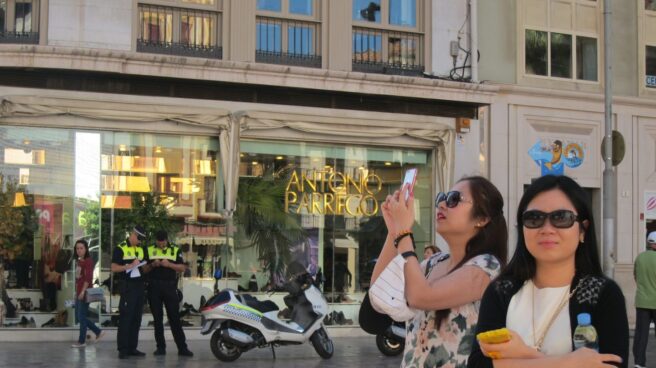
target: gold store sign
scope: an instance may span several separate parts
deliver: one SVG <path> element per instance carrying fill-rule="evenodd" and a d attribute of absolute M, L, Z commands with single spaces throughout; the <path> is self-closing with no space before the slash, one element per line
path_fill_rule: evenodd
<path fill-rule="evenodd" d="M 378 175 L 361 170 L 357 176 L 329 170 L 313 170 L 300 173 L 294 171 L 286 187 L 285 200 L 285 212 L 299 214 L 304 213 L 320 215 L 343 215 L 347 214 L 353 216 L 374 216 L 378 211 L 379 207 L 375 195 L 382 190 L 382 180 Z"/>

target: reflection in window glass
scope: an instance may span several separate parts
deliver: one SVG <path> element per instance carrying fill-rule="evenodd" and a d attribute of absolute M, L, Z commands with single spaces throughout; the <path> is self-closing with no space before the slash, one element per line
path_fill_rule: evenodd
<path fill-rule="evenodd" d="M 380 15 L 381 11 L 380 0 L 353 0 L 353 20 L 357 20 L 364 21 L 380 23 L 381 19 Z"/>
<path fill-rule="evenodd" d="M 656 0 L 645 0 L 645 10 L 649 10 L 656 11 Z"/>
<path fill-rule="evenodd" d="M 527 74 L 540 75 L 547 76 L 547 32 L 531 30 L 526 30 L 525 37 L 525 66 Z"/>
<path fill-rule="evenodd" d="M 140 8 L 140 33 L 141 31 L 140 39 L 153 43 L 172 43 L 173 13 L 163 9 L 151 8 Z"/>
<path fill-rule="evenodd" d="M 0 201 L 0 221 L 6 230 L 0 233 L 0 267 L 9 272 L 1 272 L 10 298 L 33 298 L 22 306 L 24 311 L 52 312 L 65 309 L 63 295 L 73 295 L 75 277 L 63 277 L 75 267 L 57 270 L 57 255 L 60 249 L 72 249 L 76 239 L 85 238 L 89 243 L 89 250 L 94 263 L 93 278 L 111 287 L 110 259 L 114 247 L 126 238 L 126 231 L 140 221 L 149 234 L 158 229 L 168 230 L 169 240 L 188 250 L 184 256 L 196 260 L 189 265 L 193 273 L 184 278 L 197 277 L 200 269 L 208 277 L 213 267 L 211 260 L 218 252 L 218 244 L 225 241 L 225 233 L 218 210 L 221 206 L 218 195 L 222 190 L 217 180 L 218 156 L 218 139 L 208 137 L 108 132 L 89 132 L 76 130 L 1 126 L 0 131 Z M 109 313 L 118 312 L 118 294 L 107 289 L 102 310 L 97 306 L 92 306 L 100 316 L 100 323 L 110 319 Z M 48 313 L 35 313 L 35 327 L 42 327 L 53 315 Z M 185 302 L 196 302 L 201 297 L 185 290 Z M 73 326 L 75 320 L 71 317 L 66 323 Z M 206 251 L 213 244 L 212 252 Z"/>
<path fill-rule="evenodd" d="M 592 38 L 577 36 L 577 78 L 581 80 L 596 81 L 598 80 L 597 73 L 597 39 Z"/>
<path fill-rule="evenodd" d="M 357 62 L 382 62 L 382 34 L 370 32 L 353 32 L 353 59 Z"/>
<path fill-rule="evenodd" d="M 281 0 L 257 0 L 257 9 L 260 10 L 271 11 L 280 12 L 281 10 Z"/>
<path fill-rule="evenodd" d="M 309 27 L 297 26 L 288 26 L 288 46 L 287 52 L 291 54 L 302 55 L 315 55 L 314 44 L 314 29 Z"/>
<path fill-rule="evenodd" d="M 0 32 L 6 31 L 6 23 L 7 5 L 6 0 L 0 0 Z"/>
<path fill-rule="evenodd" d="M 207 15 L 181 15 L 180 36 L 180 43 L 188 45 L 209 47 L 214 44 L 214 17 Z"/>
<path fill-rule="evenodd" d="M 403 26 L 414 27 L 416 26 L 416 0 L 390 0 L 389 19 L 390 24 Z"/>
<path fill-rule="evenodd" d="M 235 222 L 240 230 L 235 240 L 235 259 L 239 260 L 236 272 L 241 275 L 241 285 L 254 275 L 259 290 L 280 290 L 289 264 L 298 263 L 317 279 L 318 286 L 326 294 L 329 303 L 347 303 L 361 299 L 363 291 L 369 287 L 373 267 L 387 235 L 379 204 L 400 186 L 405 168 L 416 167 L 420 170 L 415 195 L 418 212 L 417 223 L 413 229 L 418 250 L 430 242 L 434 216 L 431 177 L 431 153 L 426 151 L 377 148 L 358 146 L 326 146 L 317 144 L 241 141 L 240 180 Z M 356 317 L 344 310 L 350 320 Z"/>
<path fill-rule="evenodd" d="M 572 78 L 572 37 L 571 35 L 556 33 L 551 33 L 551 76 L 555 77 Z"/>
<path fill-rule="evenodd" d="M 646 46 L 646 85 L 649 87 L 656 88 L 656 46 Z"/>
<path fill-rule="evenodd" d="M 290 13 L 294 14 L 309 15 L 313 14 L 313 0 L 289 0 L 289 9 Z"/>
<path fill-rule="evenodd" d="M 15 32 L 32 32 L 32 2 L 17 2 L 15 5 Z"/>
<path fill-rule="evenodd" d="M 273 52 L 279 53 L 282 51 L 281 44 L 282 40 L 281 31 L 281 24 L 273 23 L 262 22 L 258 21 L 257 25 L 256 44 L 256 51 Z"/>
<path fill-rule="evenodd" d="M 397 65 L 417 65 L 418 63 L 416 52 L 417 48 L 417 40 L 413 39 L 394 37 L 390 36 L 388 39 L 388 51 L 389 53 L 388 62 Z"/>

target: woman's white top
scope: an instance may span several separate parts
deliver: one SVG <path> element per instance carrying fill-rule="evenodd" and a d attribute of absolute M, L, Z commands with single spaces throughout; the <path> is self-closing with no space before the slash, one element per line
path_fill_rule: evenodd
<path fill-rule="evenodd" d="M 549 320 L 562 301 L 564 297 L 569 297 L 570 286 L 538 289 L 530 279 L 512 298 L 509 305 L 506 318 L 506 326 L 520 335 L 526 345 L 533 347 L 540 336 L 540 331 L 545 329 Z M 540 351 L 547 355 L 562 355 L 572 351 L 571 329 L 569 311 L 569 302 L 567 302 L 561 310 L 547 332 Z"/>

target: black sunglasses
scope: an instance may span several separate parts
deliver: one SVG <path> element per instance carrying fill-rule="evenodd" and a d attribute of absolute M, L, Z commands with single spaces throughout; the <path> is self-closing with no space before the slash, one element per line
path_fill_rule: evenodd
<path fill-rule="evenodd" d="M 565 229 L 572 227 L 574 223 L 578 221 L 578 215 L 569 210 L 558 210 L 548 213 L 537 210 L 527 210 L 522 215 L 522 220 L 523 226 L 529 229 L 536 229 L 544 226 L 547 217 L 554 228 Z"/>
<path fill-rule="evenodd" d="M 445 201 L 447 207 L 452 208 L 456 207 L 460 202 L 465 202 L 472 203 L 472 200 L 466 200 L 459 191 L 451 191 L 447 193 L 439 192 L 435 200 L 435 207 L 438 207 L 440 202 Z"/>

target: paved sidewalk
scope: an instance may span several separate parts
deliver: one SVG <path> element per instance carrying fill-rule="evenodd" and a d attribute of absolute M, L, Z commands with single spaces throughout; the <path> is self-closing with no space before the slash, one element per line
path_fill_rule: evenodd
<path fill-rule="evenodd" d="M 334 338 L 336 352 L 332 359 L 324 360 L 317 355 L 310 344 L 276 348 L 277 359 L 273 360 L 270 349 L 256 349 L 242 355 L 237 361 L 230 363 L 222 363 L 213 356 L 209 347 L 209 339 L 189 341 L 189 347 L 196 355 L 191 358 L 178 357 L 174 342 L 170 342 L 167 357 L 156 357 L 151 354 L 155 349 L 154 341 L 143 341 L 138 348 L 146 353 L 147 357 L 118 360 L 115 341 L 104 341 L 94 345 L 90 345 L 84 349 L 71 349 L 70 343 L 34 342 L 6 343 L 0 344 L 0 367 L 86 367 L 90 368 L 131 367 L 156 367 L 160 368 L 181 367 L 228 367 L 232 368 L 287 367 L 328 367 L 332 368 L 343 367 L 371 367 L 396 368 L 400 366 L 400 357 L 385 357 L 377 350 L 374 336 L 363 337 L 338 337 Z M 651 333 L 648 349 L 648 367 L 656 367 L 656 338 Z M 629 367 L 633 368 L 633 360 L 631 356 Z"/>

